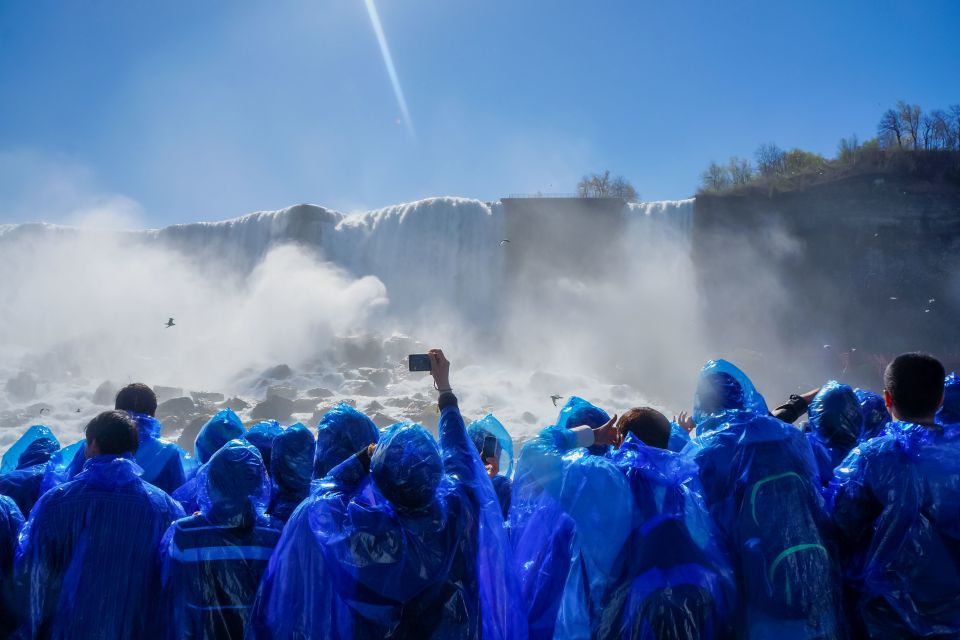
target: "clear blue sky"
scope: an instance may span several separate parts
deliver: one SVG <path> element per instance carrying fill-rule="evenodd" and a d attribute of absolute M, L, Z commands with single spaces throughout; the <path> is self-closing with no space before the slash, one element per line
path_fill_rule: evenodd
<path fill-rule="evenodd" d="M 0 221 L 69 220 L 76 212 L 104 205 L 129 210 L 146 226 L 226 217 L 308 201 L 351 212 L 441 194 L 493 199 L 515 192 L 569 192 L 584 172 L 607 168 L 632 180 L 645 200 L 691 196 L 705 164 L 736 154 L 749 157 L 759 142 L 772 141 L 832 155 L 840 136 L 871 137 L 882 110 L 902 97 L 930 109 L 960 102 L 960 2 L 912 0 L 750 0 L 655 1 L 377 0 L 377 6 L 410 112 L 415 136 L 404 125 L 363 0 L 189 2 L 8 0 L 0 4 Z"/>

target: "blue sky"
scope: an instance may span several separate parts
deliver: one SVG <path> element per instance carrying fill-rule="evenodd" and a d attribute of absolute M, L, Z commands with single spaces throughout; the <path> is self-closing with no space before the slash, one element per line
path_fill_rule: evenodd
<path fill-rule="evenodd" d="M 705 164 L 734 155 L 750 156 L 759 143 L 769 141 L 832 155 L 841 136 L 872 136 L 881 111 L 903 97 L 930 109 L 960 102 L 960 2 L 911 0 L 693 1 L 376 0 L 409 110 L 414 135 L 404 123 L 363 0 L 284 2 L 191 2 L 10 0 L 0 4 L 0 223 L 33 220 L 69 221 L 98 208 L 116 210 L 145 226 L 221 218 L 308 201 L 352 212 L 441 194 L 492 199 L 518 192 L 570 192 L 584 172 L 607 168 L 632 180 L 645 200 L 689 197 Z"/>

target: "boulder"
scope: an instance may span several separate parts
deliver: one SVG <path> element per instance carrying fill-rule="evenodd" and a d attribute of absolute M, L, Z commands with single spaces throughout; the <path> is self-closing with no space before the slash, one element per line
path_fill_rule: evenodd
<path fill-rule="evenodd" d="M 271 396 L 259 403 L 251 410 L 250 417 L 255 420 L 276 420 L 279 422 L 288 422 L 295 409 L 295 404 L 292 400 L 279 396 Z"/>
<path fill-rule="evenodd" d="M 182 416 L 192 414 L 196 412 L 197 407 L 192 398 L 184 396 L 185 397 L 174 398 L 161 403 L 157 407 L 156 415 L 158 419 L 163 419 L 170 416 Z"/>
<path fill-rule="evenodd" d="M 238 397 L 233 397 L 221 403 L 220 409 L 229 408 L 237 412 L 243 411 L 251 406 L 249 403 Z"/>
<path fill-rule="evenodd" d="M 21 371 L 18 375 L 7 380 L 5 387 L 7 395 L 16 400 L 23 401 L 27 401 L 36 397 L 37 388 L 38 382 L 36 377 L 29 373 Z"/>
<path fill-rule="evenodd" d="M 292 370 L 287 364 L 281 364 L 270 368 L 263 372 L 262 377 L 267 379 L 276 380 L 285 380 L 292 376 Z"/>
<path fill-rule="evenodd" d="M 115 384 L 108 380 L 100 384 L 93 395 L 93 400 L 94 404 L 108 406 L 114 406 L 117 394 L 119 390 Z"/>
<path fill-rule="evenodd" d="M 377 396 L 381 391 L 372 383 L 368 380 L 347 380 L 340 386 L 340 392 L 345 395 L 370 396 Z"/>
<path fill-rule="evenodd" d="M 161 403 L 174 398 L 182 397 L 185 395 L 183 389 L 158 385 L 153 386 L 154 393 L 156 394 L 158 403 Z"/>
<path fill-rule="evenodd" d="M 190 395 L 197 404 L 211 404 L 223 402 L 225 397 L 222 393 L 208 392 L 201 392 L 191 391 Z"/>
<path fill-rule="evenodd" d="M 326 388 L 318 387 L 306 391 L 306 396 L 311 398 L 315 398 L 322 399 L 333 397 L 334 393 Z"/>
<path fill-rule="evenodd" d="M 296 399 L 298 394 L 297 389 L 290 385 L 271 385 L 267 387 L 265 396 L 268 399 L 272 397 L 280 397 L 291 401 Z"/>

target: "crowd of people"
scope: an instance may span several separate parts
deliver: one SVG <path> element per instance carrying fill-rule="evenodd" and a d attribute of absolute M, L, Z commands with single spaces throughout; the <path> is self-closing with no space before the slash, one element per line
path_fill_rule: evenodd
<path fill-rule="evenodd" d="M 269 420 L 248 428 L 229 408 L 214 415 L 199 433 L 190 455 L 160 437 L 156 395 L 146 384 L 130 384 L 117 394 L 115 407 L 88 422 L 84 440 L 63 449 L 48 427 L 34 426 L 6 453 L 0 481 L 0 638 L 485 638 L 704 638 L 960 638 L 960 379 L 927 354 L 898 355 L 886 368 L 882 396 L 833 381 L 771 409 L 748 377 L 728 361 L 710 361 L 700 372 L 692 410 L 671 420 L 652 407 L 637 407 L 617 416 L 578 397 L 570 397 L 553 424 L 525 443 L 515 461 L 509 432 L 492 414 L 465 426 L 441 350 L 429 353 L 439 409 L 438 438 L 418 424 L 399 423 L 380 431 L 368 417 L 344 403 L 324 415 L 314 433 L 300 424 L 285 428 Z"/>

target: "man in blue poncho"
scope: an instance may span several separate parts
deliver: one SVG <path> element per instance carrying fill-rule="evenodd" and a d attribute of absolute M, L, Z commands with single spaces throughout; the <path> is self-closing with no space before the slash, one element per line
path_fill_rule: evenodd
<path fill-rule="evenodd" d="M 857 637 L 884 638 L 960 638 L 960 424 L 938 424 L 935 417 L 944 397 L 944 368 L 935 358 L 924 354 L 912 353 L 899 356 L 888 365 L 884 378 L 884 398 L 894 423 L 892 429 L 856 448 L 837 470 L 830 490 L 834 520 L 840 533 L 846 580 L 856 602 L 850 607 Z"/>
<path fill-rule="evenodd" d="M 493 487 L 498 499 L 504 519 L 508 517 L 511 499 L 512 483 L 511 477 L 513 464 L 513 448 L 512 441 L 505 427 L 491 413 L 470 424 L 468 428 L 468 434 L 473 442 L 490 476 Z"/>
<path fill-rule="evenodd" d="M 243 638 L 253 600 L 270 556 L 280 537 L 282 523 L 265 514 L 270 495 L 270 483 L 259 451 L 243 440 L 233 440 L 218 450 L 198 473 L 200 513 L 177 521 L 168 530 L 162 542 L 164 592 L 168 616 L 168 638 L 213 638 L 239 640 Z"/>
<path fill-rule="evenodd" d="M 316 448 L 313 477 L 316 481 L 323 479 L 329 471 L 359 451 L 379 441 L 379 431 L 371 419 L 347 403 L 339 403 L 323 415 L 317 426 Z"/>
<path fill-rule="evenodd" d="M 206 463 L 214 453 L 231 440 L 245 437 L 245 431 L 242 421 L 230 408 L 219 411 L 202 427 L 195 440 L 195 457 L 198 463 L 202 465 Z M 197 500 L 198 492 L 196 477 L 193 477 L 171 494 L 183 507 L 186 512 L 191 514 L 197 511 L 199 507 Z"/>
<path fill-rule="evenodd" d="M 254 608 L 251 632 L 252 637 L 349 639 L 356 638 L 525 638 L 525 628 L 516 607 L 517 593 L 511 582 L 509 548 L 493 489 L 466 430 L 448 380 L 449 364 L 439 350 L 430 351 L 433 378 L 440 392 L 439 450 L 429 432 L 417 425 L 402 423 L 388 428 L 377 445 L 367 446 L 329 472 L 313 496 L 292 515 L 268 568 Z"/>
<path fill-rule="evenodd" d="M 885 428 L 891 421 L 890 416 L 882 396 L 873 392 L 856 388 L 855 393 L 859 401 L 864 422 L 861 434 L 860 441 L 864 442 L 880 435 Z"/>
<path fill-rule="evenodd" d="M 21 613 L 16 606 L 13 573 L 14 560 L 18 536 L 24 523 L 24 518 L 13 500 L 6 496 L 0 495 L 0 636 L 5 638 L 14 631 Z"/>
<path fill-rule="evenodd" d="M 141 478 L 170 494 L 185 483 L 185 477 L 180 448 L 174 443 L 161 440 L 162 425 L 155 417 L 157 406 L 156 394 L 150 387 L 142 383 L 132 383 L 119 390 L 115 400 L 115 409 L 128 412 L 138 425 L 139 445 L 134 459 L 143 470 Z"/>
<path fill-rule="evenodd" d="M 47 463 L 60 448 L 59 442 L 46 426 L 34 425 L 15 443 L 11 450 L 20 450 L 18 446 L 27 443 L 17 458 L 15 469 L 0 477 L 0 493 L 13 499 L 21 513 L 28 516 L 33 506 L 40 497 L 41 487 Z"/>
<path fill-rule="evenodd" d="M 270 474 L 273 489 L 269 510 L 270 515 L 285 523 L 294 510 L 309 494 L 313 469 L 316 443 L 312 434 L 304 425 L 298 423 L 288 428 L 275 438 L 273 446 Z"/>
<path fill-rule="evenodd" d="M 955 372 L 951 372 L 945 379 L 942 405 L 936 415 L 936 419 L 937 423 L 945 426 L 950 425 L 960 425 L 960 379 Z"/>
<path fill-rule="evenodd" d="M 155 637 L 161 626 L 157 597 L 160 585 L 159 541 L 171 523 L 184 515 L 180 507 L 164 492 L 139 478 L 139 468 L 132 459 L 138 443 L 138 426 L 125 412 L 110 411 L 99 414 L 86 427 L 86 463 L 75 479 L 55 487 L 39 498 L 21 535 L 16 572 L 25 607 L 23 635 L 34 638 L 77 638 L 118 639 Z"/>
<path fill-rule="evenodd" d="M 697 464 L 705 501 L 729 552 L 736 558 L 735 569 L 741 604 L 737 635 L 752 638 L 835 638 L 844 635 L 838 614 L 839 576 L 834 558 L 824 536 L 827 526 L 818 489 L 815 463 L 807 440 L 799 430 L 769 415 L 765 402 L 745 374 L 727 361 L 710 361 L 701 371 L 694 407 L 697 435 L 692 454 Z"/>
<path fill-rule="evenodd" d="M 807 436 L 816 460 L 821 485 L 825 487 L 830 484 L 835 469 L 856 445 L 860 439 L 863 426 L 863 416 L 858 398 L 850 386 L 831 381 L 822 387 L 810 404 L 808 410 L 809 418 Z"/>

